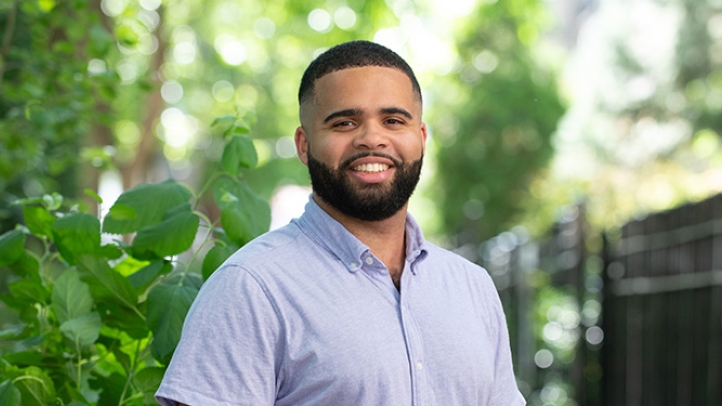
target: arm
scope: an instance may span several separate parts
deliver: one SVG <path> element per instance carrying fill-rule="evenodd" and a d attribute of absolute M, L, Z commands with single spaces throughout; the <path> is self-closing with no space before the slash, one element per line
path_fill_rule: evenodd
<path fill-rule="evenodd" d="M 217 404 L 237 404 L 241 398 L 245 405 L 274 405 L 276 396 L 276 367 L 277 351 L 281 328 L 277 314 L 264 289 L 250 273 L 236 267 L 226 267 L 218 271 L 206 282 L 189 312 L 185 322 L 181 339 L 156 396 L 163 405 L 176 404 L 172 401 L 194 405 Z"/>

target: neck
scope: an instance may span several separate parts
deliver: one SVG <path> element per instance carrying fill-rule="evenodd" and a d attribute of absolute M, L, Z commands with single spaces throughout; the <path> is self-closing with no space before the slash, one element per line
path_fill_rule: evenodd
<path fill-rule="evenodd" d="M 399 282 L 393 275 L 400 275 L 405 259 L 406 250 L 405 233 L 407 204 L 394 215 L 386 219 L 378 221 L 364 221 L 345 215 L 314 194 L 313 197 L 317 204 L 333 218 L 343 225 L 346 229 L 363 243 L 368 246 L 371 252 L 384 263 L 389 270 L 395 283 Z"/>

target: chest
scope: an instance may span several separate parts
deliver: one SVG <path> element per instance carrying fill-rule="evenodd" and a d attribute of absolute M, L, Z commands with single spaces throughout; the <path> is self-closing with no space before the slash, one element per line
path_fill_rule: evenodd
<path fill-rule="evenodd" d="M 445 291 L 404 282 L 401 295 L 393 295 L 394 287 L 389 288 L 362 273 L 340 275 L 353 279 L 339 280 L 331 278 L 285 292 L 286 305 L 280 316 L 285 327 L 282 359 L 279 370 L 279 398 L 294 404 L 295 397 L 307 399 L 315 393 L 324 393 L 324 402 L 331 400 L 337 404 L 365 404 L 426 405 L 444 404 L 452 396 L 467 399 L 459 404 L 483 404 L 477 401 L 483 396 L 485 383 L 490 381 L 494 350 L 493 335 L 481 308 L 470 292 L 458 291 L 454 296 Z"/>

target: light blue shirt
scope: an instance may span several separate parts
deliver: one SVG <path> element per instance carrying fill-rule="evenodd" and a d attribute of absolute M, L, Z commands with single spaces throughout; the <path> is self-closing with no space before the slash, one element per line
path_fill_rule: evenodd
<path fill-rule="evenodd" d="M 525 404 L 514 379 L 507 328 L 497 292 L 486 271 L 459 256 L 425 241 L 417 224 L 409 215 L 406 226 L 407 253 L 399 292 L 393 284 L 386 267 L 361 242 L 327 214 L 311 198 L 303 215 L 284 227 L 257 238 L 230 257 L 203 286 L 186 319 L 181 340 L 156 396 L 162 405 L 175 405 L 177 401 L 195 406 L 234 405 L 428 406 L 479 405 L 509 406 Z"/>

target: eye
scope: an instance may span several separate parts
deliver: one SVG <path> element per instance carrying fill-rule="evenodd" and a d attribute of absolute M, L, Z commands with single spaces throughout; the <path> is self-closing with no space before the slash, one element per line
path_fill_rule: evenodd
<path fill-rule="evenodd" d="M 351 128 L 355 126 L 355 123 L 351 120 L 344 120 L 334 123 L 333 126 L 335 128 L 344 129 Z"/>
<path fill-rule="evenodd" d="M 400 119 L 393 117 L 385 120 L 386 123 L 390 125 L 399 125 L 404 124 L 404 121 Z"/>

